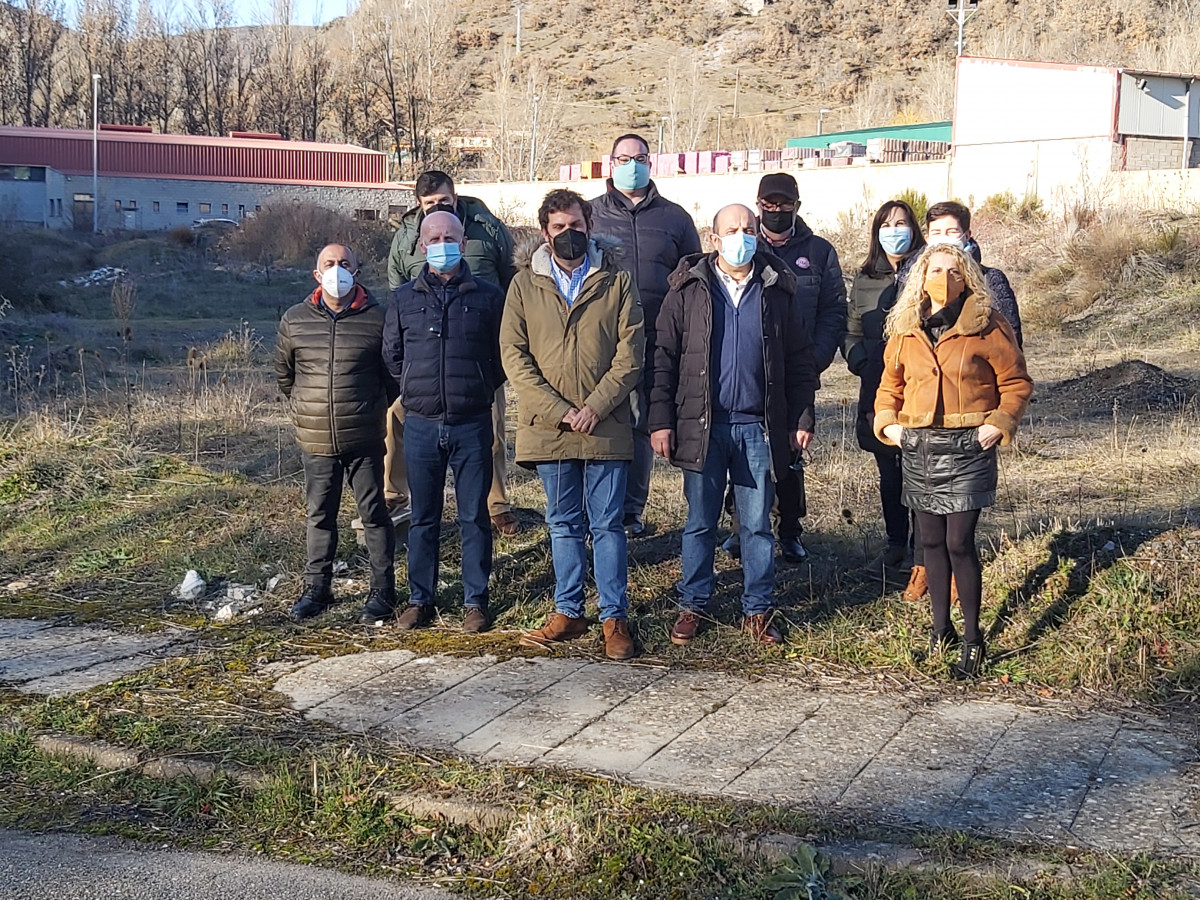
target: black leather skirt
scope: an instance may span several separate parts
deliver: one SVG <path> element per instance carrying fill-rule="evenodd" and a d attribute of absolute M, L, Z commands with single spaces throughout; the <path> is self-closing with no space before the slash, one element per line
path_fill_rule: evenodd
<path fill-rule="evenodd" d="M 978 428 L 903 428 L 901 442 L 902 456 L 903 502 L 910 510 L 938 515 L 945 515 L 988 507 L 994 503 L 998 480 L 997 447 L 984 450 L 978 441 Z"/>

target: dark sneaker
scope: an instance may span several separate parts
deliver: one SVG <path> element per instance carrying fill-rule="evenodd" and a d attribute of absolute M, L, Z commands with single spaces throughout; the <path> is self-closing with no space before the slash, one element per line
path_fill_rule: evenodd
<path fill-rule="evenodd" d="M 799 564 L 805 560 L 808 554 L 799 537 L 789 537 L 785 538 L 781 537 L 778 541 L 779 546 L 782 557 L 785 561 L 791 564 Z"/>
<path fill-rule="evenodd" d="M 411 604 L 395 619 L 395 627 L 399 630 L 410 630 L 428 627 L 434 620 L 436 615 L 435 608 L 432 604 Z"/>
<path fill-rule="evenodd" d="M 298 622 L 319 615 L 335 602 L 330 587 L 321 585 L 310 585 L 288 611 L 289 618 Z"/>
<path fill-rule="evenodd" d="M 492 624 L 492 620 L 487 610 L 479 607 L 472 606 L 467 608 L 462 627 L 463 633 L 472 634 L 482 633 L 488 630 Z"/>
<path fill-rule="evenodd" d="M 940 653 L 953 650 L 960 646 L 962 639 L 952 624 L 946 630 L 939 632 L 931 629 L 930 633 L 929 650 L 931 656 Z"/>
<path fill-rule="evenodd" d="M 985 645 L 981 642 L 970 642 L 963 645 L 959 659 L 950 667 L 950 675 L 957 680 L 966 680 L 976 677 L 981 673 L 985 659 Z"/>
<path fill-rule="evenodd" d="M 396 602 L 394 590 L 374 589 L 369 593 L 363 608 L 358 618 L 358 624 L 367 625 L 380 624 L 393 618 L 395 614 Z"/>
<path fill-rule="evenodd" d="M 624 516 L 623 525 L 627 537 L 640 537 L 645 531 L 645 526 L 640 515 L 629 514 Z"/>
<path fill-rule="evenodd" d="M 740 560 L 741 553 L 740 546 L 740 536 L 735 532 L 729 536 L 722 545 L 722 549 L 734 560 Z"/>

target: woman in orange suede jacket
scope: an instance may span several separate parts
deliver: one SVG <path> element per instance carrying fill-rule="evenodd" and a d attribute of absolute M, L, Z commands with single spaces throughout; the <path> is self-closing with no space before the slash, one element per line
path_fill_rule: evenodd
<path fill-rule="evenodd" d="M 980 513 L 994 502 L 997 483 L 997 444 L 1010 444 L 1034 387 L 1010 324 L 991 308 L 991 297 L 980 266 L 966 253 L 953 245 L 934 245 L 914 262 L 901 296 L 887 317 L 883 375 L 875 400 L 874 433 L 884 442 L 902 447 L 903 503 L 917 515 L 933 612 L 931 653 L 963 643 L 961 652 L 950 673 L 962 679 L 976 675 L 984 664 L 985 648 L 979 622 L 982 594 L 981 564 L 974 536 Z M 956 580 L 964 621 L 961 640 L 950 620 L 950 577 Z"/>

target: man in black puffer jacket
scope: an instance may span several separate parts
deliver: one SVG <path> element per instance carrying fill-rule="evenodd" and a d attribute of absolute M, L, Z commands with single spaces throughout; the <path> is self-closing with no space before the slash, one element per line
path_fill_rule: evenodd
<path fill-rule="evenodd" d="M 358 260 L 350 248 L 332 243 L 319 253 L 314 277 L 320 285 L 310 297 L 286 311 L 278 328 L 275 369 L 279 389 L 289 400 L 304 465 L 307 515 L 306 589 L 289 613 L 297 621 L 319 614 L 332 603 L 332 568 L 337 549 L 337 516 L 344 481 L 349 480 L 363 523 L 364 539 L 370 556 L 371 587 L 360 621 L 372 621 L 394 611 L 394 533 L 386 507 L 383 488 L 384 414 L 397 390 L 380 357 L 384 311 L 356 281 Z"/>
<path fill-rule="evenodd" d="M 462 630 L 478 634 L 490 626 L 488 585 L 492 560 L 492 532 L 487 499 L 492 482 L 491 451 L 493 441 L 492 406 L 495 391 L 506 379 L 500 362 L 499 331 L 505 297 L 494 284 L 474 277 L 463 256 L 467 243 L 462 222 L 452 213 L 437 210 L 426 215 L 419 226 L 419 246 L 426 260 L 415 279 L 396 288 L 386 319 L 382 353 L 388 370 L 400 386 L 405 418 L 404 451 L 412 503 L 408 559 L 410 604 L 395 622 L 401 630 L 425 627 L 433 622 L 447 465 L 453 470 L 459 523 L 462 536 L 462 579 L 466 612 Z"/>

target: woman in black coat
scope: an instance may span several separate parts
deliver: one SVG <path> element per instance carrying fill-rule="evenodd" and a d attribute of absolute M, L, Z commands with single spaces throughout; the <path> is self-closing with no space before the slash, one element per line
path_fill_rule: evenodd
<path fill-rule="evenodd" d="M 890 200 L 878 209 L 872 221 L 869 248 L 866 258 L 856 273 L 848 295 L 847 326 L 842 348 L 849 370 L 861 380 L 856 422 L 856 437 L 861 448 L 873 454 L 879 471 L 879 487 L 888 545 L 884 555 L 884 565 L 898 566 L 906 556 L 909 537 L 909 516 L 901 501 L 900 449 L 885 445 L 874 436 L 872 428 L 873 406 L 883 367 L 884 323 L 888 312 L 894 305 L 909 265 L 926 245 L 913 210 L 905 201 Z"/>

